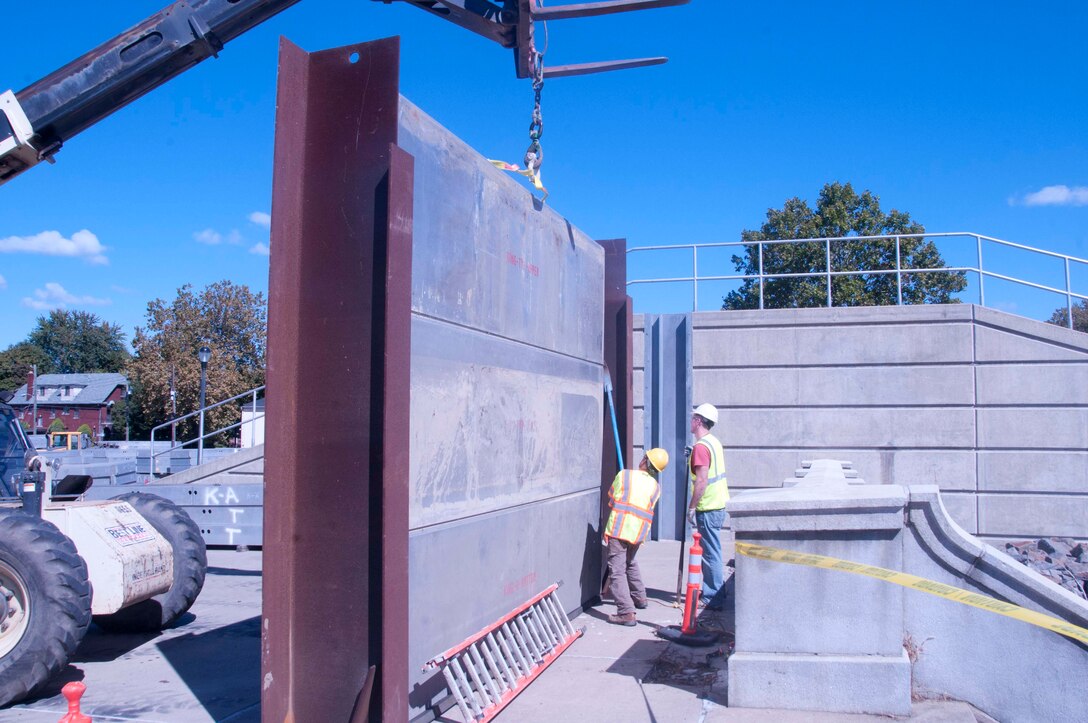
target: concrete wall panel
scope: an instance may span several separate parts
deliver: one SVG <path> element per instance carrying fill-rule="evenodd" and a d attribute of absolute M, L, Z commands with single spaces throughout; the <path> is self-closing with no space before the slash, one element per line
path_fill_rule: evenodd
<path fill-rule="evenodd" d="M 1043 534 L 1050 536 L 1064 536 L 1082 539 L 1087 537 L 1085 527 L 1088 516 L 1088 495 L 1037 495 L 1033 494 L 999 495 L 980 493 L 978 502 L 980 530 L 985 534 L 994 536 L 1035 538 Z M 1045 532 L 1039 533 L 1041 527 Z"/>
<path fill-rule="evenodd" d="M 1040 364 L 1007 364 L 981 365 L 977 368 L 978 390 L 978 404 L 983 406 L 992 405 L 1000 406 L 1023 405 L 1088 405 L 1088 364 Z"/>
<path fill-rule="evenodd" d="M 721 329 L 696 328 L 694 334 L 694 364 L 696 368 L 712 367 L 816 366 L 820 365 L 839 366 L 885 364 L 939 364 L 971 362 L 971 337 L 963 332 L 967 326 L 956 324 L 939 324 L 926 328 L 927 343 L 919 344 L 917 325 L 901 325 L 863 326 L 785 327 Z"/>
<path fill-rule="evenodd" d="M 866 406 L 916 406 L 932 404 L 944 407 L 974 404 L 973 368 L 969 365 L 942 366 L 801 367 L 744 369 L 738 368 L 696 368 L 694 375 L 695 399 L 703 399 L 725 394 L 718 402 L 732 407 L 761 406 L 847 407 Z"/>
<path fill-rule="evenodd" d="M 892 447 L 971 448 L 974 444 L 974 410 L 961 408 L 818 409 L 801 408 L 719 409 L 719 436 L 726 447 L 782 447 L 802 445 L 817 447 Z"/>
<path fill-rule="evenodd" d="M 1057 361 L 1086 361 L 1086 351 L 1062 344 L 1057 344 L 1045 339 L 1024 335 L 1005 328 L 993 328 L 988 326 L 978 325 L 976 329 L 976 347 L 977 361 L 981 363 L 996 362 L 1038 362 L 1045 363 Z"/>
<path fill-rule="evenodd" d="M 1013 448 L 1018 449 L 1083 449 L 1088 438 L 1088 408 L 1051 407 L 1047 408 L 1037 408 L 979 409 L 978 417 L 979 447 L 989 449 Z"/>
<path fill-rule="evenodd" d="M 979 489 L 989 491 L 1054 492 L 1074 494 L 1084 494 L 1088 489 L 1088 451 L 991 451 L 979 451 Z"/>
<path fill-rule="evenodd" d="M 726 448 L 728 476 L 733 489 L 780 485 L 802 460 L 822 457 L 852 461 L 862 477 L 871 483 L 935 484 L 948 493 L 954 519 L 965 528 L 991 540 L 1014 534 L 996 512 L 1024 500 L 1018 534 L 1067 534 L 1088 539 L 1088 516 L 1080 513 L 1088 497 L 1088 335 L 968 304 L 901 307 L 709 312 L 693 313 L 693 397 L 717 404 L 723 418 L 716 432 Z M 1082 517 L 1077 524 L 1068 509 L 1055 518 L 1046 511 L 1057 493 Z M 993 506 L 989 515 L 976 511 L 983 505 L 970 495 L 977 490 L 1014 493 L 986 498 Z M 636 321 L 635 343 L 641 348 L 645 340 Z"/>

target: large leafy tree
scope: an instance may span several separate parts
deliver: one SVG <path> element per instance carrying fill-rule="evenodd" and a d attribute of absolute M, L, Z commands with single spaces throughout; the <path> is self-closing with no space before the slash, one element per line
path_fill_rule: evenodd
<path fill-rule="evenodd" d="M 796 196 L 787 200 L 781 209 L 768 209 L 765 221 L 759 230 L 743 230 L 742 240 L 748 242 L 775 240 L 872 236 L 924 233 L 924 227 L 910 218 L 909 214 L 895 210 L 886 213 L 880 207 L 879 198 L 867 190 L 858 195 L 851 184 L 828 183 L 821 189 L 815 208 Z M 830 242 L 831 271 L 870 271 L 895 270 L 897 253 L 895 240 L 849 239 Z M 832 303 L 836 306 L 895 305 L 898 301 L 896 274 L 865 273 L 832 277 Z M 823 241 L 809 243 L 762 245 L 763 274 L 799 274 L 827 272 L 827 247 Z M 763 291 L 764 309 L 827 306 L 827 285 L 825 277 L 766 279 Z M 967 287 L 964 272 L 923 272 L 902 274 L 902 299 L 905 304 L 958 302 L 953 295 Z M 934 243 L 922 238 L 900 238 L 899 252 L 901 268 L 930 269 L 944 267 L 944 261 Z M 759 309 L 760 288 L 758 280 L 750 279 L 723 298 L 723 309 Z M 759 246 L 747 246 L 744 254 L 731 257 L 737 272 L 758 275 L 760 268 Z"/>
<path fill-rule="evenodd" d="M 0 391 L 14 391 L 26 382 L 28 374 L 33 366 L 37 365 L 38 374 L 44 374 L 53 372 L 52 360 L 46 352 L 36 345 L 26 340 L 9 347 L 0 354 Z"/>
<path fill-rule="evenodd" d="M 134 436 L 145 438 L 153 426 L 174 418 L 170 394 L 172 372 L 176 394 L 176 417 L 198 409 L 200 368 L 197 352 L 205 344 L 212 352 L 207 369 L 206 404 L 213 404 L 263 384 L 265 376 L 266 304 L 263 294 L 252 292 L 247 286 L 221 280 L 195 293 L 190 284 L 181 287 L 173 301 L 154 300 L 148 304 L 145 326 L 136 328 L 133 344 L 134 355 L 127 368 L 133 388 L 127 412 Z M 208 412 L 205 424 L 209 430 L 239 421 L 239 406 L 229 404 Z M 190 420 L 177 427 L 178 440 L 196 437 L 196 423 Z"/>
<path fill-rule="evenodd" d="M 1072 305 L 1072 317 L 1073 321 L 1072 328 L 1077 331 L 1088 332 L 1088 301 L 1084 300 L 1080 300 Z M 1068 308 L 1063 306 L 1055 310 L 1047 322 L 1065 327 L 1069 327 L 1069 312 Z"/>
<path fill-rule="evenodd" d="M 29 335 L 27 341 L 42 350 L 50 361 L 50 371 L 57 373 L 80 373 L 121 372 L 129 356 L 125 343 L 125 336 L 120 326 L 103 321 L 95 314 L 87 311 L 58 309 L 38 318 L 36 326 Z"/>

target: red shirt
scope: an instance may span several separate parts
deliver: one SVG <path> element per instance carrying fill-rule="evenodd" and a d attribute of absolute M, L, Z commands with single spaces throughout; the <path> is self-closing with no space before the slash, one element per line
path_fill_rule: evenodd
<path fill-rule="evenodd" d="M 694 474 L 696 467 L 706 467 L 708 470 L 711 463 L 711 455 L 710 451 L 706 445 L 695 444 L 690 459 L 690 471 Z"/>

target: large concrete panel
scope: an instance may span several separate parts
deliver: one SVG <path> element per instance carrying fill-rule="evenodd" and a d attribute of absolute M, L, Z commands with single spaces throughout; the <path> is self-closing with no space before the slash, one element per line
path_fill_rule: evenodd
<path fill-rule="evenodd" d="M 829 409 L 810 408 L 784 409 L 751 408 L 745 409 L 720 409 L 718 427 L 714 430 L 726 448 L 735 447 L 789 447 L 801 444 L 814 447 L 888 447 L 971 448 L 975 444 L 973 409 L 936 407 L 923 409 L 909 408 L 876 409 L 872 408 Z"/>
<path fill-rule="evenodd" d="M 1039 495 L 1035 494 L 1013 495 L 1008 494 L 1002 495 L 979 493 L 978 502 L 979 529 L 989 536 L 1012 537 L 1038 537 L 1040 524 L 1045 524 L 1046 536 L 1065 536 L 1083 539 L 1087 538 L 1085 527 L 1088 516 L 1088 495 Z"/>
<path fill-rule="evenodd" d="M 441 676 L 419 670 L 423 662 L 481 629 L 556 580 L 566 582 L 560 596 L 569 611 L 598 594 L 600 581 L 600 496 L 604 426 L 603 369 L 605 254 L 601 247 L 421 111 L 401 99 L 398 144 L 415 157 L 411 323 L 411 401 L 404 431 L 410 441 L 408 574 L 412 591 L 409 615 L 410 704 L 414 713 L 444 694 Z"/>
<path fill-rule="evenodd" d="M 408 573 L 412 594 L 410 602 L 409 663 L 416 679 L 409 698 L 413 709 L 419 709 L 433 697 L 445 695 L 441 681 L 418 673 L 426 661 L 498 619 L 553 582 L 563 581 L 558 595 L 567 613 L 579 608 L 584 600 L 583 590 L 600 586 L 599 492 L 594 478 L 594 489 L 532 505 L 508 508 L 457 522 L 413 530 L 410 537 L 410 561 Z"/>
<path fill-rule="evenodd" d="M 980 365 L 977 369 L 978 391 L 978 405 L 1009 405 L 1088 405 L 1088 364 L 1075 363 L 1053 364 L 1004 364 Z"/>
<path fill-rule="evenodd" d="M 1088 335 L 971 305 L 693 313 L 693 398 L 717 404 L 723 417 L 716 431 L 725 446 L 730 484 L 733 489 L 775 486 L 803 459 L 822 457 L 850 460 L 871 483 L 936 484 L 945 492 L 972 493 L 978 490 L 1064 494 L 1088 500 Z M 975 502 L 962 496 L 950 499 L 954 519 L 966 529 L 995 540 L 1004 533 L 987 529 Z M 1051 534 L 1045 515 L 1023 525 L 1037 536 Z M 653 341 L 636 329 L 635 344 Z M 1076 535 L 1088 537 L 1088 520 Z M 652 400 L 645 398 L 647 416 L 652 414 Z"/>
<path fill-rule="evenodd" d="M 937 484 L 945 491 L 975 491 L 975 456 L 973 450 L 922 450 L 897 448 L 869 449 L 848 448 L 774 449 L 731 447 L 726 450 L 726 465 L 731 486 L 760 487 L 776 487 L 806 460 L 826 458 L 853 462 L 869 484 L 893 484 L 897 480 L 915 484 Z"/>
<path fill-rule="evenodd" d="M 976 349 L 977 361 L 981 363 L 994 362 L 1026 362 L 1083 361 L 1088 360 L 1085 350 L 1068 344 L 1057 343 L 1053 340 L 1007 328 L 995 328 L 978 324 L 976 328 Z M 1068 330 L 1063 330 L 1069 334 L 1081 334 Z"/>
<path fill-rule="evenodd" d="M 966 365 L 916 366 L 819 367 L 696 369 L 694 373 L 694 398 L 718 398 L 721 403 L 735 407 L 756 406 L 854 407 L 863 406 L 936 406 L 974 405 L 974 374 L 971 365 Z"/>
<path fill-rule="evenodd" d="M 902 324 L 898 325 L 873 325 L 806 327 L 728 328 L 696 328 L 694 332 L 694 367 L 835 366 L 879 364 L 885 363 L 906 364 L 964 363 L 972 360 L 971 336 L 963 332 L 970 327 L 958 324 L 941 324 L 925 327 L 926 343 L 918 343 L 919 326 Z"/>
<path fill-rule="evenodd" d="M 978 441 L 980 448 L 1047 449 L 1083 449 L 1088 438 L 1088 407 L 1073 408 L 1051 407 L 1047 408 L 983 408 L 978 411 Z"/>
<path fill-rule="evenodd" d="M 401 99 L 398 145 L 416 158 L 415 196 L 427 201 L 415 205 L 412 311 L 584 359 L 601 361 L 603 339 L 603 249 L 547 206 L 540 206 L 531 195 L 411 103 Z"/>
<path fill-rule="evenodd" d="M 999 451 L 983 450 L 978 453 L 979 462 L 979 489 L 989 491 L 1050 492 L 1074 494 L 1085 494 L 1088 490 L 1088 451 L 1051 451 L 1033 450 Z"/>
<path fill-rule="evenodd" d="M 600 444 L 591 435 L 600 434 L 603 411 L 601 366 L 418 315 L 412 321 L 411 481 L 410 525 L 413 529 L 598 487 L 598 482 L 590 473 L 600 467 Z"/>

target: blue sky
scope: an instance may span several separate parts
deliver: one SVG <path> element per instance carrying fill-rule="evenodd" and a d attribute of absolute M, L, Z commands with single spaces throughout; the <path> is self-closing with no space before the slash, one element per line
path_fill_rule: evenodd
<path fill-rule="evenodd" d="M 847 181 L 879 195 L 885 208 L 907 210 L 930 231 L 969 231 L 1088 258 L 1088 3 L 802 2 L 742 3 L 695 0 L 689 6 L 605 18 L 551 22 L 546 62 L 561 63 L 662 54 L 672 62 L 648 69 L 549 81 L 544 88 L 544 176 L 554 208 L 596 238 L 626 237 L 632 246 L 737 241 L 742 229 L 758 227 L 767 209 L 794 195 L 813 200 L 825 181 Z M 519 161 L 525 150 L 532 89 L 514 76 L 510 52 L 417 9 L 362 0 L 304 0 L 226 47 L 217 60 L 208 60 L 68 142 L 53 166 L 42 165 L 0 188 L 0 349 L 21 340 L 50 306 L 85 309 L 122 326 L 129 339 L 152 298 L 170 299 L 185 282 L 197 288 L 224 278 L 267 292 L 267 257 L 278 36 L 283 35 L 310 51 L 393 35 L 402 35 L 402 93 L 487 156 Z M 19 90 L 167 5 L 166 0 L 128 0 L 123 3 L 56 3 L 48 27 L 30 25 L 0 43 L 0 89 Z M 992 299 L 987 300 L 1014 311 L 1056 306 L 1058 300 Z M 1034 262 L 994 255 L 1002 272 L 1034 269 Z"/>

